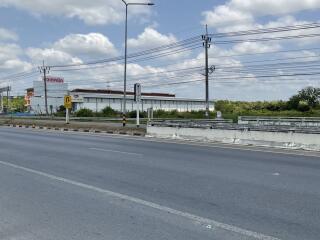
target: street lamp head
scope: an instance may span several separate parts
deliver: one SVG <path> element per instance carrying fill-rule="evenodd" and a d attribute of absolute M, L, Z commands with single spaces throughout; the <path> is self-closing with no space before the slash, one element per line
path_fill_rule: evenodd
<path fill-rule="evenodd" d="M 126 3 L 126 5 L 138 5 L 151 6 L 156 5 L 153 3 Z M 125 0 L 121 0 L 123 1 Z"/>

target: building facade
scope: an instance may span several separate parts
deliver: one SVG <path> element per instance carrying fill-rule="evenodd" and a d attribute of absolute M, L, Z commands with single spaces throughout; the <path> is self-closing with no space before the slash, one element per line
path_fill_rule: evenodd
<path fill-rule="evenodd" d="M 73 106 L 73 111 L 77 111 L 85 108 L 93 110 L 91 111 L 99 112 L 106 107 L 110 107 L 117 111 L 122 112 L 123 102 L 123 91 L 103 90 L 76 89 L 70 92 L 72 96 Z M 162 110 L 169 111 L 176 110 L 180 112 L 189 111 L 194 111 L 205 110 L 206 104 L 204 100 L 200 99 L 196 99 L 178 98 L 172 94 L 158 93 L 142 93 L 140 108 L 141 111 L 147 111 L 150 107 L 154 110 Z M 134 92 L 127 92 L 126 109 L 128 111 L 136 111 L 136 104 L 134 101 Z M 210 110 L 214 112 L 214 103 L 210 101 Z"/>
<path fill-rule="evenodd" d="M 64 96 L 70 94 L 72 97 L 72 111 L 76 112 L 84 108 L 89 109 L 95 112 L 99 112 L 105 108 L 110 107 L 118 112 L 122 112 L 123 104 L 123 91 L 108 90 L 102 89 L 76 89 L 69 92 L 68 89 L 68 84 L 64 83 L 64 79 L 58 78 L 48 77 L 47 82 L 47 93 L 48 111 L 54 113 L 64 104 Z M 202 99 L 177 98 L 174 94 L 160 93 L 142 93 L 140 107 L 140 111 L 146 112 L 148 109 L 169 111 L 176 110 L 180 112 L 205 110 L 206 102 Z M 33 81 L 33 88 L 27 89 L 26 104 L 30 112 L 39 115 L 46 113 L 45 106 L 45 100 L 44 81 Z M 134 100 L 134 92 L 127 92 L 126 109 L 128 111 L 136 111 L 136 104 Z M 210 101 L 210 110 L 214 111 L 214 103 Z"/>
<path fill-rule="evenodd" d="M 57 111 L 60 106 L 64 104 L 64 96 L 68 94 L 68 84 L 64 83 L 64 79 L 56 77 L 47 77 L 47 99 L 48 111 L 53 113 Z M 27 91 L 27 96 L 29 107 L 30 112 L 37 114 L 46 114 L 45 103 L 45 92 L 44 81 L 33 81 L 33 93 L 30 88 Z"/>

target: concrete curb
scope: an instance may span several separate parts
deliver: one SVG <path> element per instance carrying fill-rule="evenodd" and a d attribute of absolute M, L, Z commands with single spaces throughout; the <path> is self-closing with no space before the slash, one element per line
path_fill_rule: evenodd
<path fill-rule="evenodd" d="M 107 130 L 105 131 L 93 129 L 85 129 L 65 128 L 59 128 L 47 127 L 31 125 L 24 125 L 8 124 L 3 125 L 6 126 L 14 128 L 22 128 L 29 129 L 29 128 L 41 130 L 47 130 L 63 132 L 81 132 L 86 133 L 105 134 L 115 134 L 133 136 L 145 136 L 145 134 L 140 133 L 132 131 L 133 132 L 123 131 L 119 131 Z"/>

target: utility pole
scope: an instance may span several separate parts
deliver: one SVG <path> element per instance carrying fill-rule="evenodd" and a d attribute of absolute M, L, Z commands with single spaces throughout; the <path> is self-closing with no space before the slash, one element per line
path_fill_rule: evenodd
<path fill-rule="evenodd" d="M 3 97 L 3 92 L 0 93 L 1 95 L 1 113 L 5 112 L 4 111 Z"/>
<path fill-rule="evenodd" d="M 208 32 L 208 28 L 206 24 L 206 34 L 204 35 L 202 35 L 203 45 L 205 49 L 205 92 L 206 104 L 206 108 L 205 117 L 208 118 L 210 117 L 210 113 L 209 98 L 209 60 L 208 49 L 210 48 L 211 44 L 211 37 L 209 37 Z"/>
<path fill-rule="evenodd" d="M 8 86 L 7 91 L 7 111 L 6 109 L 7 113 L 8 115 L 9 109 L 9 90 L 10 90 Z"/>
<path fill-rule="evenodd" d="M 126 10 L 125 25 L 125 56 L 124 73 L 124 83 L 123 100 L 123 127 L 127 126 L 126 125 L 126 94 L 127 88 L 126 90 L 127 84 L 127 47 L 128 29 L 128 5 L 125 1 Z"/>
<path fill-rule="evenodd" d="M 39 67 L 40 73 L 43 73 L 44 88 L 45 96 L 45 109 L 46 115 L 49 115 L 48 108 L 47 90 L 47 74 L 49 73 L 50 69 L 50 67 L 46 66 L 45 65 L 43 60 L 43 66 Z"/>

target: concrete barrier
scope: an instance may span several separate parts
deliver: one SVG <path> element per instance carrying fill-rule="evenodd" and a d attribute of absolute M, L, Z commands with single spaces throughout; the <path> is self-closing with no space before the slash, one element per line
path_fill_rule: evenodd
<path fill-rule="evenodd" d="M 240 130 L 215 129 L 195 128 L 179 128 L 171 127 L 149 126 L 147 128 L 147 136 L 162 138 L 180 139 L 210 142 L 217 142 L 247 145 L 265 146 L 281 148 L 312 150 L 320 151 L 320 134 L 296 133 L 292 131 L 284 132 L 274 132 L 260 131 Z"/>

